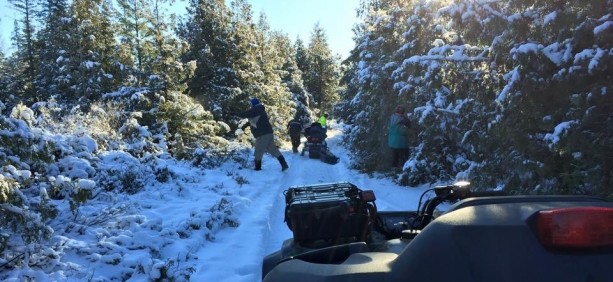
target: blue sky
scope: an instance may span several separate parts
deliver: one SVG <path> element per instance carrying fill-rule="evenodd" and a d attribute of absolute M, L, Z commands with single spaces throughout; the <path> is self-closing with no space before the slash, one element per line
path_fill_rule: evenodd
<path fill-rule="evenodd" d="M 359 4 L 359 0 L 251 0 L 255 16 L 259 17 L 260 11 L 265 13 L 272 28 L 276 30 L 281 30 L 287 33 L 293 41 L 298 36 L 306 43 L 309 39 L 314 26 L 318 22 L 325 31 L 328 38 L 329 46 L 335 54 L 341 54 L 343 58 L 347 56 L 354 45 L 352 28 L 355 23 L 357 23 L 356 10 Z"/>
<path fill-rule="evenodd" d="M 11 33 L 13 29 L 14 13 L 7 0 L 0 0 L 0 51 L 5 52 L 9 49 L 10 45 L 10 41 Z"/>
<path fill-rule="evenodd" d="M 298 36 L 307 43 L 315 24 L 319 22 L 321 27 L 325 30 L 328 40 L 329 46 L 334 54 L 340 54 L 343 58 L 348 55 L 354 44 L 352 38 L 352 27 L 357 22 L 356 9 L 359 4 L 359 0 L 250 0 L 249 2 L 253 5 L 254 19 L 258 19 L 260 12 L 264 12 L 272 29 L 282 31 L 288 34 L 293 42 Z M 8 0 L 0 0 L 0 49 L 6 53 L 11 45 L 10 38 L 13 27 L 13 22 L 15 17 L 13 9 L 8 5 Z M 187 2 L 179 0 L 179 5 Z"/>

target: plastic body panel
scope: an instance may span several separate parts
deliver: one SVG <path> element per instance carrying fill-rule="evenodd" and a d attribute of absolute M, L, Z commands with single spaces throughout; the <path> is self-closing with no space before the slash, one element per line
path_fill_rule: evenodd
<path fill-rule="evenodd" d="M 579 206 L 594 206 L 613 207 L 613 203 L 603 201 L 599 199 L 564 197 L 544 197 L 542 202 L 536 197 L 528 197 L 521 200 L 517 197 L 506 200 L 481 201 L 477 204 L 464 204 L 439 217 L 423 229 L 420 234 L 410 241 L 399 255 L 387 252 L 373 252 L 350 255 L 346 261 L 340 264 L 319 264 L 296 260 L 292 260 L 279 264 L 265 277 L 264 281 L 351 281 L 355 282 L 366 281 L 484 281 L 523 281 L 527 282 L 556 281 L 613 281 L 613 248 L 608 248 L 577 250 L 548 250 L 538 242 L 533 225 L 533 215 L 541 210 Z"/>

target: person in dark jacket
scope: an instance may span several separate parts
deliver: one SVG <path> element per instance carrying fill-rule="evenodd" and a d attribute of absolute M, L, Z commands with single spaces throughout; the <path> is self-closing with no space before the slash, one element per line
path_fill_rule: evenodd
<path fill-rule="evenodd" d="M 303 126 L 301 122 L 300 122 L 298 118 L 295 118 L 289 122 L 287 126 L 287 129 L 291 140 L 292 146 L 292 150 L 294 153 L 298 153 L 298 148 L 300 144 L 300 140 L 301 134 L 303 130 Z"/>
<path fill-rule="evenodd" d="M 392 151 L 392 167 L 397 168 L 402 168 L 405 162 L 407 161 L 409 153 L 408 134 L 408 129 L 410 126 L 410 121 L 405 115 L 405 108 L 402 106 L 397 106 L 395 112 L 390 117 L 388 127 L 388 145 Z"/>
<path fill-rule="evenodd" d="M 251 107 L 249 110 L 235 114 L 240 117 L 249 119 L 249 123 L 247 123 L 250 127 L 252 133 L 256 140 L 255 143 L 255 170 L 257 171 L 261 170 L 263 154 L 267 152 L 276 157 L 281 165 L 282 172 L 288 169 L 288 164 L 274 142 L 274 138 L 272 126 L 270 123 L 269 118 L 264 107 L 257 98 L 250 99 Z"/>
<path fill-rule="evenodd" d="M 321 125 L 319 122 L 313 122 L 310 126 L 305 129 L 304 128 L 305 136 L 306 136 L 308 141 L 313 142 L 321 142 L 323 143 L 327 137 L 325 130 Z M 318 140 L 316 141 L 310 141 L 312 140 Z"/>

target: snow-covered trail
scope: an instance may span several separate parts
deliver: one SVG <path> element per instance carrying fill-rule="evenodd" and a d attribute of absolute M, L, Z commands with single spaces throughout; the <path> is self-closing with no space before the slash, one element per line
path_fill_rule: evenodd
<path fill-rule="evenodd" d="M 425 187 L 415 188 L 400 187 L 387 178 L 373 178 L 348 168 L 350 161 L 344 148 L 340 147 L 341 129 L 332 127 L 328 132 L 328 145 L 332 152 L 341 158 L 337 165 L 332 165 L 294 153 L 289 150 L 282 151 L 290 167 L 287 171 L 281 173 L 279 163 L 269 155 L 264 156 L 262 171 L 254 171 L 249 167 L 238 172 L 250 182 L 240 189 L 242 207 L 237 207 L 240 225 L 236 228 L 225 228 L 216 234 L 217 239 L 197 251 L 198 265 L 190 280 L 195 281 L 239 281 L 252 282 L 261 280 L 261 263 L 264 256 L 279 249 L 284 241 L 293 235 L 284 222 L 285 199 L 282 193 L 290 187 L 304 185 L 348 181 L 363 189 L 374 190 L 378 197 L 377 204 L 380 210 L 402 210 L 413 209 L 417 199 Z"/>

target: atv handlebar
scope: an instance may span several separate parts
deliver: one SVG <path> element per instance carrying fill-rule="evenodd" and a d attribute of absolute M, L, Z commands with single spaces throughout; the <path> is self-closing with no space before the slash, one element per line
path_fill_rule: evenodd
<path fill-rule="evenodd" d="M 422 229 L 434 219 L 434 212 L 437 206 L 444 202 L 453 202 L 469 198 L 476 197 L 503 196 L 508 195 L 503 191 L 471 191 L 469 187 L 470 183 L 465 181 L 459 182 L 447 185 L 437 186 L 424 192 L 420 198 L 417 210 L 418 214 L 412 224 L 411 223 L 412 228 Z M 423 207 L 421 207 L 421 198 L 430 191 L 434 191 L 436 196 L 426 201 Z"/>

